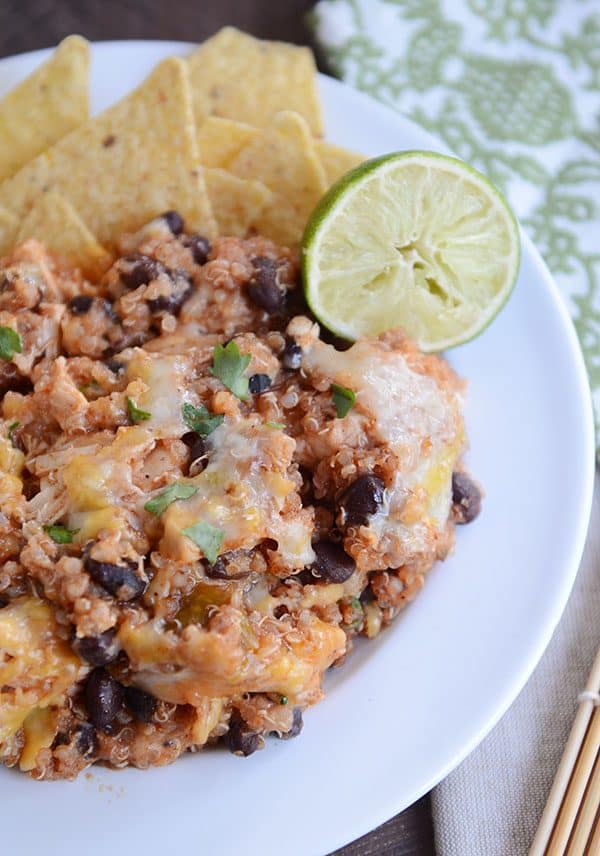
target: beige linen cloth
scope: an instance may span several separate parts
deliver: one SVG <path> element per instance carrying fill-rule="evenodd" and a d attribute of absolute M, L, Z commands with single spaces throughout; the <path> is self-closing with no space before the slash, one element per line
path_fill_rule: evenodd
<path fill-rule="evenodd" d="M 536 670 L 515 702 L 499 723 L 474 752 L 434 790 L 432 796 L 437 852 L 442 856 L 520 856 L 527 853 L 535 832 L 576 711 L 578 694 L 585 686 L 600 640 L 600 479 L 597 478 L 590 527 L 584 556 L 568 605 L 549 646 Z"/>

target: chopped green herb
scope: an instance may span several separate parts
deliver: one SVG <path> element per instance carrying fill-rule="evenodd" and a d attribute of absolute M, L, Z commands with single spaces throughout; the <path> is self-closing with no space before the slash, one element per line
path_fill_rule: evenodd
<path fill-rule="evenodd" d="M 182 414 L 185 425 L 191 430 L 203 437 L 210 435 L 215 429 L 221 425 L 224 420 L 224 416 L 220 414 L 212 415 L 202 404 L 197 408 L 186 402 L 182 407 Z"/>
<path fill-rule="evenodd" d="M 136 423 L 147 420 L 151 418 L 151 413 L 138 408 L 131 398 L 127 396 L 126 400 L 127 404 L 128 415 L 131 422 Z"/>
<path fill-rule="evenodd" d="M 279 704 L 282 705 L 287 705 L 288 703 L 288 697 L 284 695 L 281 695 L 279 699 Z"/>
<path fill-rule="evenodd" d="M 14 431 L 19 427 L 20 423 L 19 421 L 15 421 L 8 426 L 7 436 L 13 447 L 17 448 L 15 442 L 13 435 Z"/>
<path fill-rule="evenodd" d="M 155 515 L 160 517 L 169 505 L 178 500 L 184 500 L 189 498 L 199 491 L 196 486 L 179 482 L 175 482 L 144 505 L 145 510 Z"/>
<path fill-rule="evenodd" d="M 203 521 L 200 521 L 182 530 L 182 533 L 193 541 L 202 551 L 207 560 L 212 564 L 217 560 L 224 536 L 222 531 Z"/>
<path fill-rule="evenodd" d="M 79 391 L 87 398 L 97 395 L 102 392 L 102 388 L 96 379 L 92 379 L 89 383 L 78 387 Z"/>
<path fill-rule="evenodd" d="M 283 429 L 286 427 L 284 423 L 269 421 L 268 421 L 264 424 L 267 426 L 276 429 Z"/>
<path fill-rule="evenodd" d="M 231 341 L 224 347 L 220 344 L 215 346 L 214 351 L 213 364 L 209 371 L 216 377 L 235 395 L 242 400 L 248 400 L 249 379 L 243 375 L 251 360 L 250 355 L 241 355 L 238 346 L 235 341 Z"/>
<path fill-rule="evenodd" d="M 67 544 L 72 543 L 74 534 L 75 535 L 81 530 L 77 529 L 71 530 L 61 524 L 52 524 L 43 526 L 45 532 L 49 535 L 54 542 L 60 544 Z"/>
<path fill-rule="evenodd" d="M 362 605 L 360 601 L 357 597 L 352 597 L 350 601 L 350 605 L 355 612 L 359 613 L 358 617 L 354 619 L 350 625 L 352 629 L 357 630 L 360 628 L 363 623 L 364 617 L 363 609 Z"/>
<path fill-rule="evenodd" d="M 351 390 L 341 385 L 333 383 L 331 386 L 332 395 L 338 418 L 344 418 L 353 406 L 356 399 L 355 393 Z"/>
<path fill-rule="evenodd" d="M 5 361 L 10 361 L 15 353 L 22 353 L 22 341 L 20 335 L 12 328 L 5 326 L 0 326 L 0 358 Z"/>

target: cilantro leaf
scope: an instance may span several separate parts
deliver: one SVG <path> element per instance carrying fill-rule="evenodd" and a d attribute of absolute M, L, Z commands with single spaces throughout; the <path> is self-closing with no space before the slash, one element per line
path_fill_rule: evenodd
<path fill-rule="evenodd" d="M 181 499 L 185 500 L 197 493 L 199 487 L 179 482 L 175 482 L 144 505 L 145 510 L 159 517 L 160 517 L 167 507 L 175 501 Z"/>
<path fill-rule="evenodd" d="M 336 410 L 338 418 L 344 418 L 353 406 L 356 399 L 355 393 L 351 390 L 341 385 L 333 383 L 331 386 L 332 397 Z"/>
<path fill-rule="evenodd" d="M 126 399 L 129 419 L 132 423 L 136 423 L 147 420 L 151 418 L 151 413 L 138 408 L 134 402 L 129 396 Z"/>
<path fill-rule="evenodd" d="M 279 700 L 279 704 L 282 705 L 287 705 L 288 703 L 288 697 L 284 695 L 280 695 Z"/>
<path fill-rule="evenodd" d="M 224 536 L 222 531 L 203 521 L 200 521 L 192 525 L 183 529 L 182 533 L 196 544 L 202 551 L 207 560 L 212 564 L 217 560 Z"/>
<path fill-rule="evenodd" d="M 74 534 L 75 535 L 81 530 L 77 529 L 72 530 L 61 524 L 50 524 L 43 527 L 44 531 L 48 534 L 55 543 L 60 544 L 67 544 L 72 543 Z"/>
<path fill-rule="evenodd" d="M 12 445 L 16 448 L 15 441 L 13 435 L 15 430 L 19 427 L 20 423 L 19 421 L 15 421 L 8 426 L 7 436 Z"/>
<path fill-rule="evenodd" d="M 184 403 L 182 407 L 182 415 L 184 423 L 190 430 L 194 431 L 200 436 L 205 437 L 212 433 L 215 429 L 221 425 L 225 417 L 221 414 L 211 414 L 202 404 L 197 408 L 188 403 Z"/>
<path fill-rule="evenodd" d="M 6 361 L 10 361 L 14 355 L 14 353 L 22 353 L 22 341 L 20 335 L 12 328 L 5 326 L 0 326 L 0 359 Z"/>
<path fill-rule="evenodd" d="M 214 347 L 213 364 L 209 371 L 216 377 L 235 395 L 242 400 L 248 400 L 249 379 L 243 375 L 251 360 L 250 355 L 241 355 L 238 346 L 235 341 L 231 341 L 224 347 L 219 344 Z"/>
<path fill-rule="evenodd" d="M 102 391 L 102 387 L 96 379 L 92 379 L 90 382 L 79 387 L 78 388 L 81 393 L 88 399 L 93 396 L 98 396 Z"/>
<path fill-rule="evenodd" d="M 284 423 L 269 421 L 268 421 L 264 424 L 268 427 L 270 427 L 276 429 L 283 429 L 286 427 Z"/>

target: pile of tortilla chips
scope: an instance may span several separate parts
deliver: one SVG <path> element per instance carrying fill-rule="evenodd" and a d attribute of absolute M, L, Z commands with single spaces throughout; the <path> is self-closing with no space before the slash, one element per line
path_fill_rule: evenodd
<path fill-rule="evenodd" d="M 364 158 L 324 141 L 314 62 L 311 50 L 283 43 L 261 41 L 227 26 L 185 58 L 169 58 L 160 63 L 137 89 L 96 117 L 89 119 L 89 44 L 77 35 L 66 38 L 44 64 L 0 101 L 0 255 L 7 253 L 16 242 L 31 238 L 42 240 L 61 262 L 79 268 L 91 279 L 100 277 L 112 260 L 117 240 L 166 210 L 175 209 L 183 216 L 187 228 L 212 238 L 218 235 L 243 236 L 258 233 L 286 246 L 297 246 L 310 213 L 329 185 Z"/>

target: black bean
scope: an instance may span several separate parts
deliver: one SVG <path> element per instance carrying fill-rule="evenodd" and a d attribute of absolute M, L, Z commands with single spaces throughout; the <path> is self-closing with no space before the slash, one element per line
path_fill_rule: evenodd
<path fill-rule="evenodd" d="M 76 744 L 77 749 L 84 758 L 89 758 L 97 754 L 99 746 L 96 730 L 90 723 L 82 723 L 75 728 L 76 740 Z"/>
<path fill-rule="evenodd" d="M 189 432 L 194 435 L 192 441 L 188 444 L 190 449 L 190 458 L 191 462 L 206 456 L 207 452 L 207 447 L 204 438 L 194 432 Z"/>
<path fill-rule="evenodd" d="M 285 347 L 281 357 L 283 367 L 289 370 L 297 370 L 301 367 L 302 359 L 302 348 L 291 338 L 287 338 Z"/>
<path fill-rule="evenodd" d="M 249 297 L 255 305 L 270 313 L 275 313 L 282 309 L 285 299 L 285 291 L 279 287 L 277 273 L 278 269 L 276 262 L 266 257 L 257 257 L 251 260 L 255 268 L 255 272 L 248 284 L 247 291 Z"/>
<path fill-rule="evenodd" d="M 184 221 L 177 211 L 173 210 L 169 210 L 161 215 L 162 218 L 166 223 L 173 235 L 178 236 L 183 232 L 184 226 Z"/>
<path fill-rule="evenodd" d="M 222 556 L 219 556 L 214 563 L 211 564 L 207 562 L 205 564 L 205 572 L 208 577 L 216 579 L 229 579 L 227 571 L 227 563 Z"/>
<path fill-rule="evenodd" d="M 71 735 L 65 732 L 59 731 L 56 735 L 51 745 L 52 750 L 62 745 L 69 745 L 71 742 Z"/>
<path fill-rule="evenodd" d="M 123 258 L 120 265 L 120 278 L 126 288 L 132 290 L 147 284 L 158 277 L 158 276 L 166 270 L 163 264 L 149 256 L 138 253 L 134 253 Z"/>
<path fill-rule="evenodd" d="M 345 552 L 341 546 L 331 541 L 323 540 L 316 543 L 313 547 L 316 557 L 315 561 L 311 567 L 312 576 L 333 583 L 343 583 L 353 574 L 356 568 L 354 560 Z"/>
<path fill-rule="evenodd" d="M 112 303 L 107 299 L 103 299 L 101 302 L 102 308 L 106 316 L 114 323 L 119 323 L 121 319 L 116 312 Z"/>
<path fill-rule="evenodd" d="M 262 738 L 260 734 L 250 729 L 237 710 L 234 710 L 231 716 L 227 738 L 229 748 L 231 752 L 237 755 L 246 757 L 254 753 L 262 744 Z"/>
<path fill-rule="evenodd" d="M 183 304 L 191 295 L 193 291 L 193 285 L 189 276 L 185 271 L 179 270 L 174 271 L 165 269 L 170 279 L 170 293 L 161 295 L 157 298 L 148 300 L 147 304 L 152 312 L 166 311 L 176 315 L 178 314 Z"/>
<path fill-rule="evenodd" d="M 204 439 L 194 431 L 190 431 L 183 435 L 181 439 L 190 449 L 189 471 L 193 470 L 193 475 L 197 475 L 206 465 L 207 446 Z"/>
<path fill-rule="evenodd" d="M 253 394 L 260 394 L 266 391 L 270 387 L 272 382 L 270 377 L 266 374 L 259 373 L 252 375 L 249 379 L 249 391 Z"/>
<path fill-rule="evenodd" d="M 129 601 L 142 595 L 147 586 L 147 582 L 141 578 L 137 572 L 139 563 L 131 560 L 125 560 L 125 564 L 119 565 L 94 560 L 87 552 L 84 559 L 84 566 L 94 581 L 100 585 L 107 591 L 122 601 Z"/>
<path fill-rule="evenodd" d="M 124 371 L 126 367 L 125 363 L 122 362 L 116 359 L 108 359 L 106 362 L 106 366 L 115 374 L 119 374 Z"/>
<path fill-rule="evenodd" d="M 87 678 L 84 694 L 86 706 L 90 720 L 97 729 L 109 734 L 114 732 L 116 718 L 122 707 L 123 699 L 123 687 L 105 669 L 100 667 L 93 670 Z"/>
<path fill-rule="evenodd" d="M 385 487 L 383 480 L 376 476 L 369 474 L 360 476 L 345 489 L 339 499 L 338 504 L 345 512 L 345 525 L 368 525 L 369 517 L 377 512 L 383 503 Z"/>
<path fill-rule="evenodd" d="M 157 700 L 152 694 L 133 686 L 128 686 L 124 688 L 125 701 L 127 705 L 136 718 L 144 722 L 151 722 L 157 707 Z"/>
<path fill-rule="evenodd" d="M 115 660 L 119 652 L 119 646 L 116 640 L 116 629 L 112 628 L 96 636 L 89 636 L 75 639 L 73 646 L 82 659 L 94 666 L 103 666 Z"/>
<path fill-rule="evenodd" d="M 197 234 L 193 234 L 184 237 L 182 240 L 183 245 L 189 249 L 196 264 L 201 265 L 205 264 L 212 249 L 210 241 L 206 238 Z"/>
<path fill-rule="evenodd" d="M 0 364 L 0 399 L 6 392 L 11 391 L 26 395 L 33 391 L 33 384 L 29 378 L 21 375 L 14 363 L 1 361 Z"/>
<path fill-rule="evenodd" d="M 92 306 L 94 298 L 89 295 L 77 295 L 70 300 L 68 304 L 69 310 L 75 315 L 82 315 L 87 313 Z"/>
<path fill-rule="evenodd" d="M 481 508 L 482 497 L 480 489 L 466 473 L 462 472 L 454 472 L 452 476 L 452 511 L 454 521 L 459 524 L 465 524 L 471 522 L 479 515 Z"/>
<path fill-rule="evenodd" d="M 275 732 L 278 737 L 282 739 L 290 739 L 296 737 L 301 733 L 303 726 L 303 717 L 301 708 L 295 707 L 293 713 L 292 725 L 289 731 L 281 733 L 282 732 Z"/>

